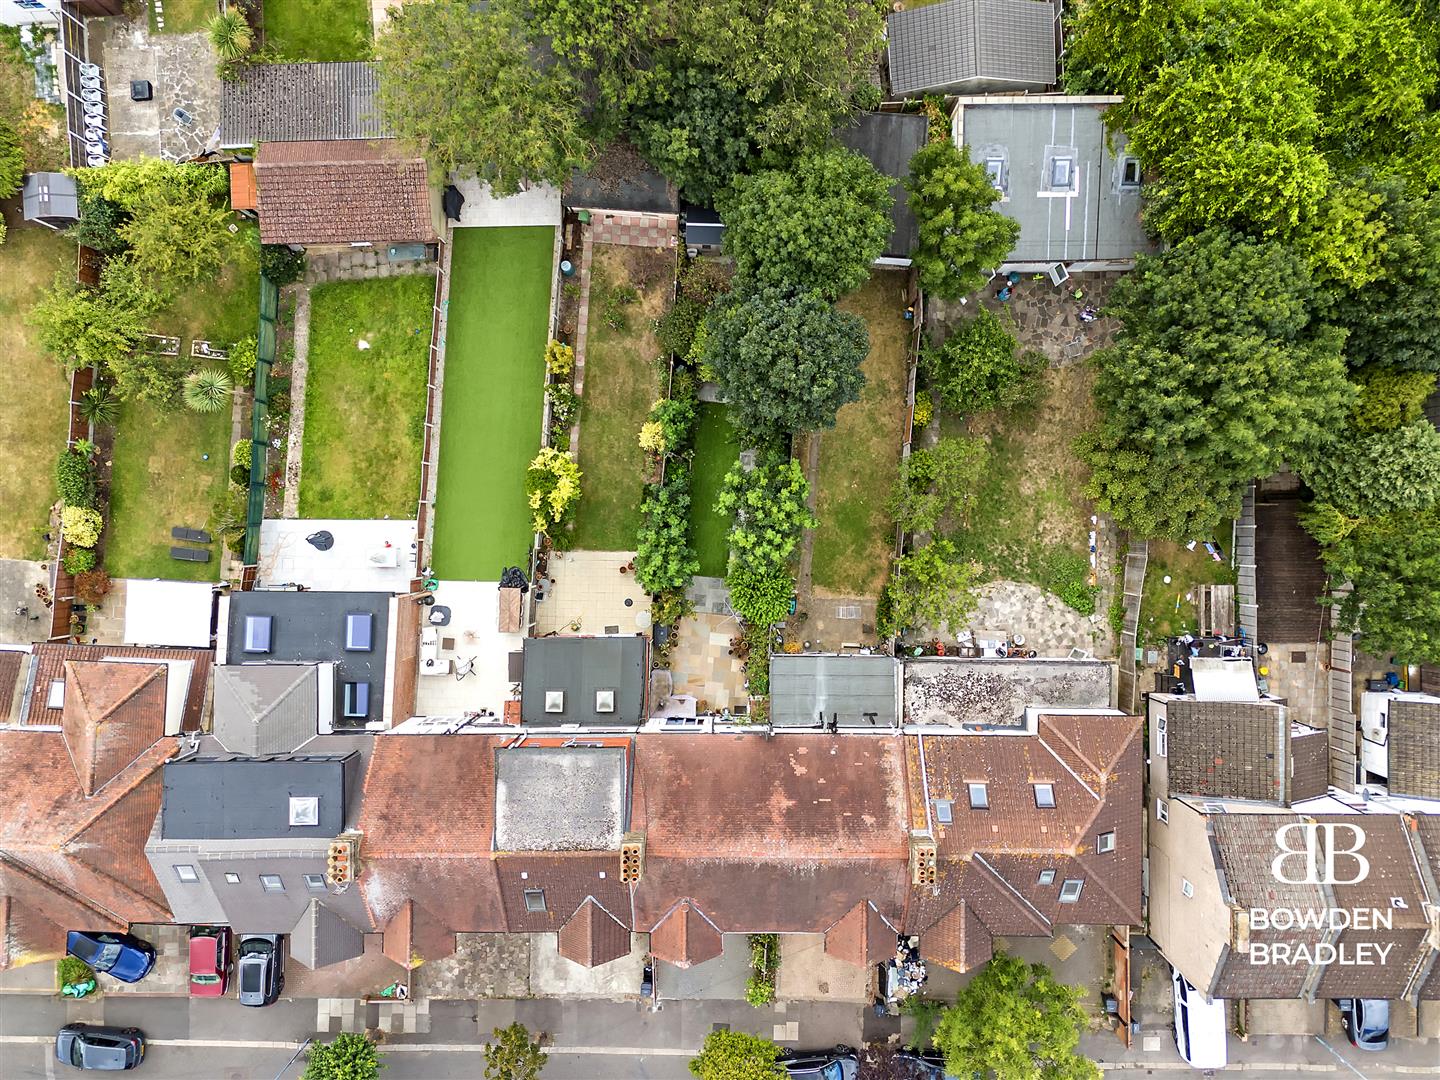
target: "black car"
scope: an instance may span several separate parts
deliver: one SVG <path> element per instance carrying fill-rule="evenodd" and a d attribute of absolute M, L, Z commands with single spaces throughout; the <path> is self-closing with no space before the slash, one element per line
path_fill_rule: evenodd
<path fill-rule="evenodd" d="M 1336 999 L 1335 1003 L 1342 1013 L 1348 1040 L 1358 1049 L 1375 1052 L 1388 1048 L 1389 1022 L 1389 1001 L 1381 999 Z"/>
<path fill-rule="evenodd" d="M 136 1068 L 145 1056 L 145 1039 L 140 1029 L 99 1026 L 76 1023 L 61 1028 L 56 1037 L 55 1051 L 57 1060 L 83 1070 L 100 1071 L 122 1071 Z"/>
<path fill-rule="evenodd" d="M 239 942 L 236 968 L 239 987 L 239 1001 L 243 1006 L 266 1006 L 277 1000 L 284 986 L 285 949 L 283 936 L 275 934 L 242 935 Z"/>
<path fill-rule="evenodd" d="M 855 1080 L 859 1073 L 859 1060 L 852 1047 L 838 1046 L 831 1050 L 815 1051 L 788 1051 L 781 1055 L 779 1062 L 787 1077 L 793 1080 Z"/>

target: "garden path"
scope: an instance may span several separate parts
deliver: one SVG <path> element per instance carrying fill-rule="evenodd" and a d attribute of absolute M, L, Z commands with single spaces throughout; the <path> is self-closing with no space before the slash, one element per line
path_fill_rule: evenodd
<path fill-rule="evenodd" d="M 308 363 L 310 317 L 310 295 L 308 286 L 301 286 L 297 291 L 294 320 L 294 356 L 291 366 L 291 408 L 290 425 L 287 438 L 288 456 L 285 471 L 285 489 L 282 516 L 288 519 L 298 518 L 304 435 L 305 407 L 305 392 Z"/>

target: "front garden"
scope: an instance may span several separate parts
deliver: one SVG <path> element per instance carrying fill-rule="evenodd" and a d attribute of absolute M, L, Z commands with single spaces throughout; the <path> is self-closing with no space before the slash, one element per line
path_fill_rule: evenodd
<path fill-rule="evenodd" d="M 312 289 L 303 453 L 299 502 L 301 518 L 402 518 L 414 515 L 423 445 L 434 278 L 425 275 L 327 283 Z"/>
<path fill-rule="evenodd" d="M 540 443 L 547 326 L 550 301 L 555 231 L 550 227 L 456 229 L 453 241 L 439 468 L 431 564 L 436 575 L 457 580 L 497 581 L 505 566 L 526 564 L 534 528 L 526 490 L 527 469 Z"/>

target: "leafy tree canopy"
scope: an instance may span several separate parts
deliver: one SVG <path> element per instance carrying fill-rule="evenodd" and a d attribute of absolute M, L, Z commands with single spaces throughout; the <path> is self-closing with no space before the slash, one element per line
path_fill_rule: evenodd
<path fill-rule="evenodd" d="M 645 0 L 506 0 L 524 20 L 532 40 L 545 42 L 551 52 L 576 75 L 592 84 L 602 126 L 612 127 L 627 104 L 635 100 L 651 80 L 646 57 L 667 23 L 665 7 Z"/>
<path fill-rule="evenodd" d="M 477 6 L 465 0 L 438 0 L 395 7 L 376 42 L 380 112 L 395 133 L 419 146 L 437 172 L 476 176 L 490 183 L 497 194 L 510 195 L 531 183 L 563 184 L 574 167 L 584 162 L 591 148 L 581 129 L 578 82 L 562 65 L 541 66 L 535 62 L 519 15 L 510 5 Z"/>
<path fill-rule="evenodd" d="M 307 1061 L 302 1080 L 375 1080 L 379 1077 L 382 1066 L 375 1043 L 363 1034 L 342 1033 L 329 1043 L 315 1043 L 307 1052 Z"/>
<path fill-rule="evenodd" d="M 966 437 L 941 438 L 933 447 L 916 449 L 901 463 L 899 481 L 891 499 L 890 511 L 905 532 L 931 532 L 944 520 L 957 527 L 964 527 L 968 515 L 978 499 L 980 484 L 989 462 L 989 447 L 982 439 Z"/>
<path fill-rule="evenodd" d="M 1323 447 L 1348 414 L 1354 395 L 1340 355 L 1343 334 L 1312 322 L 1308 314 L 1314 291 L 1303 261 L 1279 245 L 1249 240 L 1224 230 L 1209 230 L 1156 257 L 1141 259 L 1136 271 L 1117 284 L 1108 307 L 1125 325 L 1114 346 L 1096 353 L 1095 397 L 1102 417 L 1099 429 L 1081 441 L 1082 455 L 1094 470 L 1087 493 L 1124 526 L 1140 533 L 1182 539 L 1210 536 L 1222 518 L 1236 509 L 1242 484 Z"/>
<path fill-rule="evenodd" d="M 115 204 L 128 213 L 159 203 L 213 202 L 223 199 L 228 194 L 228 173 L 222 166 L 202 163 L 178 163 L 158 158 L 139 158 L 127 160 L 113 160 L 101 167 L 70 170 L 82 194 L 90 194 Z"/>
<path fill-rule="evenodd" d="M 1366 434 L 1351 431 L 1344 433 L 1304 470 L 1305 479 L 1317 498 L 1352 516 L 1375 516 L 1393 512 L 1426 510 L 1440 502 L 1440 431 L 1423 418 L 1395 430 Z"/>
<path fill-rule="evenodd" d="M 1372 367 L 1360 371 L 1355 378 L 1359 393 L 1352 415 L 1352 424 L 1360 432 L 1377 432 L 1393 430 L 1419 417 L 1425 401 L 1436 389 L 1437 376 L 1431 371 L 1402 371 L 1390 368 Z"/>
<path fill-rule="evenodd" d="M 943 298 L 955 299 L 982 286 L 986 279 L 982 271 L 998 266 L 1012 250 L 1020 234 L 1020 224 L 992 208 L 998 196 L 982 165 L 971 161 L 949 138 L 930 142 L 912 158 L 910 174 L 906 181 L 910 207 L 918 224 L 918 244 L 912 260 L 920 276 L 921 288 Z"/>
<path fill-rule="evenodd" d="M 801 157 L 789 171 L 769 170 L 737 178 L 731 188 L 720 196 L 716 204 L 725 222 L 725 250 L 735 258 L 739 277 L 758 283 L 782 285 L 833 299 L 865 283 L 874 260 L 882 254 L 890 232 L 891 182 L 858 153 L 837 148 Z"/>
<path fill-rule="evenodd" d="M 976 605 L 975 586 L 980 582 L 982 571 L 980 564 L 961 560 L 951 541 L 938 538 L 897 560 L 881 597 L 877 613 L 878 627 L 882 637 L 893 637 L 909 629 L 943 633 L 948 625 L 951 632 L 957 632 Z"/>
<path fill-rule="evenodd" d="M 809 485 L 800 463 L 792 458 L 768 454 L 748 470 L 738 461 L 726 474 L 715 508 L 718 513 L 733 515 L 734 521 L 728 537 L 732 561 L 758 572 L 784 571 L 797 547 L 804 529 L 816 527 L 817 521 L 808 506 Z"/>
<path fill-rule="evenodd" d="M 933 1039 L 944 1054 L 947 1071 L 959 1076 L 990 1076 L 1044 1080 L 1100 1080 L 1100 1067 L 1076 1052 L 1086 1018 L 1079 989 L 1057 982 L 1047 968 L 999 952 L 959 993 L 955 1006 L 944 1010 Z"/>
<path fill-rule="evenodd" d="M 667 465 L 664 483 L 647 485 L 641 507 L 642 521 L 638 535 L 635 562 L 636 581 L 649 593 L 686 588 L 699 569 L 699 560 L 689 542 L 689 514 L 691 501 L 689 469 L 678 461 L 672 461 Z"/>
<path fill-rule="evenodd" d="M 40 340 L 45 349 L 72 370 L 89 366 L 109 367 L 110 361 L 129 352 L 137 346 L 145 332 L 142 314 L 112 302 L 104 293 L 77 289 L 72 274 L 61 273 L 49 291 L 42 295 L 31 311 L 30 320 L 37 327 Z"/>
<path fill-rule="evenodd" d="M 1017 342 L 1007 327 L 993 311 L 982 306 L 974 317 L 952 331 L 940 346 L 926 348 L 922 355 L 923 370 L 947 408 L 960 414 L 971 414 L 998 407 L 1012 408 L 1032 397 L 1039 387 L 1038 376 L 1044 365 L 1044 357 L 1032 352 L 1017 356 Z"/>
<path fill-rule="evenodd" d="M 504 1028 L 493 1029 L 492 1038 L 485 1043 L 485 1080 L 538 1080 L 547 1058 L 539 1042 L 524 1025 L 517 1021 Z"/>
<path fill-rule="evenodd" d="M 791 433 L 832 426 L 840 406 L 858 399 L 865 380 L 860 368 L 870 348 L 865 322 L 854 314 L 838 311 L 815 294 L 793 294 L 781 288 L 767 287 L 716 306 L 708 317 L 703 362 L 711 369 L 729 404 L 729 413 L 746 445 L 766 444 Z"/>
<path fill-rule="evenodd" d="M 712 1031 L 706 1038 L 702 1051 L 689 1062 L 690 1072 L 699 1080 L 781 1080 L 784 1074 L 777 1063 L 780 1052 L 778 1045 L 761 1037 L 735 1031 Z"/>
<path fill-rule="evenodd" d="M 138 273 L 166 282 L 194 283 L 214 276 L 223 264 L 231 239 L 228 230 L 230 211 L 198 201 L 179 201 L 160 189 L 145 193 L 135 204 L 131 220 L 118 228 L 119 235 L 130 247 L 130 258 Z"/>

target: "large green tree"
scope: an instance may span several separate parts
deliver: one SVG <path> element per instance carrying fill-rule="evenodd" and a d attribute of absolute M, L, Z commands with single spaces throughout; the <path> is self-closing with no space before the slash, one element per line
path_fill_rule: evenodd
<path fill-rule="evenodd" d="M 1420 419 L 1395 430 L 1368 434 L 1346 430 L 1304 469 L 1305 479 L 1317 498 L 1348 515 L 1360 517 L 1377 516 L 1398 511 L 1417 511 L 1431 508 L 1440 502 L 1440 433 L 1428 420 Z"/>
<path fill-rule="evenodd" d="M 954 1006 L 943 1011 L 933 1039 L 944 1054 L 947 1072 L 966 1077 L 1001 1077 L 1012 1080 L 1100 1080 L 1100 1067 L 1076 1050 L 1087 1021 L 1080 988 L 1060 984 L 1043 964 L 1031 964 L 1003 953 L 999 953 L 960 991 Z"/>
<path fill-rule="evenodd" d="M 498 195 L 512 194 L 532 183 L 562 184 L 591 151 L 582 129 L 578 82 L 565 66 L 540 62 L 527 39 L 520 15 L 508 5 L 479 6 L 464 0 L 434 0 L 394 8 L 376 42 L 380 113 L 396 134 L 418 146 L 441 177 L 453 171 L 487 180 Z"/>
<path fill-rule="evenodd" d="M 897 560 L 882 594 L 876 614 L 881 637 L 890 638 L 909 630 L 925 630 L 935 633 L 957 633 L 977 603 L 974 589 L 979 583 L 984 569 L 976 562 L 962 560 L 951 541 L 936 539 Z"/>
<path fill-rule="evenodd" d="M 781 1080 L 784 1074 L 779 1063 L 780 1047 L 769 1040 L 742 1032 L 725 1030 L 713 1031 L 707 1035 L 702 1050 L 689 1063 L 690 1072 L 699 1080 Z"/>
<path fill-rule="evenodd" d="M 1247 481 L 1270 474 L 1285 461 L 1309 458 L 1344 422 L 1354 398 L 1340 353 L 1343 334 L 1311 320 L 1314 291 L 1304 261 L 1280 245 L 1250 240 L 1225 230 L 1211 230 L 1183 242 L 1161 256 L 1141 259 L 1135 271 L 1117 284 L 1107 309 L 1124 323 L 1114 345 L 1095 354 L 1095 398 L 1101 413 L 1099 428 L 1081 441 L 1082 455 L 1094 471 L 1087 493 L 1126 527 L 1142 535 L 1184 539 L 1211 536 L 1221 520 L 1237 511 L 1241 489 Z"/>
<path fill-rule="evenodd" d="M 785 570 L 796 550 L 805 529 L 815 527 L 817 522 L 808 505 L 809 485 L 800 463 L 794 459 L 777 454 L 763 456 L 751 469 L 737 462 L 726 475 L 715 506 L 716 512 L 731 515 L 734 520 L 727 538 L 733 564 L 761 574 Z"/>
<path fill-rule="evenodd" d="M 148 192 L 137 201 L 130 220 L 117 229 L 119 236 L 130 248 L 130 258 L 138 272 L 164 283 L 189 284 L 214 277 L 224 262 L 232 240 L 228 231 L 231 215 L 227 209 L 191 199 L 177 198 L 165 191 L 157 189 Z"/>
<path fill-rule="evenodd" d="M 547 1059 L 540 1042 L 525 1026 L 517 1021 L 504 1028 L 493 1028 L 491 1039 L 485 1043 L 485 1080 L 538 1080 Z"/>
<path fill-rule="evenodd" d="M 725 223 L 725 251 L 735 259 L 739 277 L 752 282 L 784 286 L 834 299 L 867 281 L 873 261 L 882 254 L 891 229 L 891 181 L 876 170 L 866 158 L 851 151 L 837 148 L 802 157 L 788 170 L 767 170 L 736 178 L 731 187 L 716 202 Z"/>
<path fill-rule="evenodd" d="M 978 499 L 982 479 L 989 463 L 989 447 L 983 439 L 968 437 L 941 438 L 932 448 L 917 447 L 902 461 L 897 486 L 891 497 L 890 510 L 898 525 L 906 532 L 932 532 L 943 522 L 963 528 Z"/>
<path fill-rule="evenodd" d="M 713 373 L 728 403 L 729 414 L 745 445 L 771 444 L 796 432 L 833 426 L 839 407 L 858 399 L 865 380 L 860 368 L 870 349 L 865 322 L 852 313 L 839 311 L 814 293 L 795 294 L 780 287 L 765 287 L 747 295 L 734 295 L 708 315 L 703 362 Z"/>
<path fill-rule="evenodd" d="M 919 274 L 922 288 L 942 298 L 957 298 L 982 286 L 986 279 L 982 271 L 998 267 L 1014 247 L 1020 233 L 1020 224 L 992 208 L 999 196 L 984 169 L 947 139 L 932 141 L 913 156 L 906 184 L 909 194 L 909 205 L 918 225 L 918 244 L 911 260 Z"/>
<path fill-rule="evenodd" d="M 634 99 L 651 79 L 647 60 L 651 49 L 667 23 L 667 4 L 650 0 L 504 0 L 519 10 L 532 39 L 542 43 L 574 74 L 590 84 L 601 127 L 615 127 L 625 106 Z"/>
<path fill-rule="evenodd" d="M 1033 398 L 1040 387 L 1039 376 L 1044 366 L 1044 355 L 1031 352 L 1019 354 L 1017 341 L 1005 323 L 988 308 L 980 307 L 974 316 L 953 329 L 940 345 L 927 347 L 922 351 L 921 362 L 926 376 L 946 407 L 956 413 L 971 414 L 993 408 L 1012 408 Z"/>
<path fill-rule="evenodd" d="M 312 1044 L 306 1055 L 306 1066 L 301 1080 L 377 1080 L 383 1067 L 375 1043 L 365 1035 L 354 1033 L 341 1033 L 332 1041 Z"/>
<path fill-rule="evenodd" d="M 143 315 L 113 302 L 105 293 L 78 289 L 71 275 L 61 273 L 51 289 L 42 295 L 31 310 L 30 321 L 37 327 L 42 346 L 71 370 L 91 366 L 107 367 L 111 361 L 128 353 L 137 347 L 145 332 Z"/>

